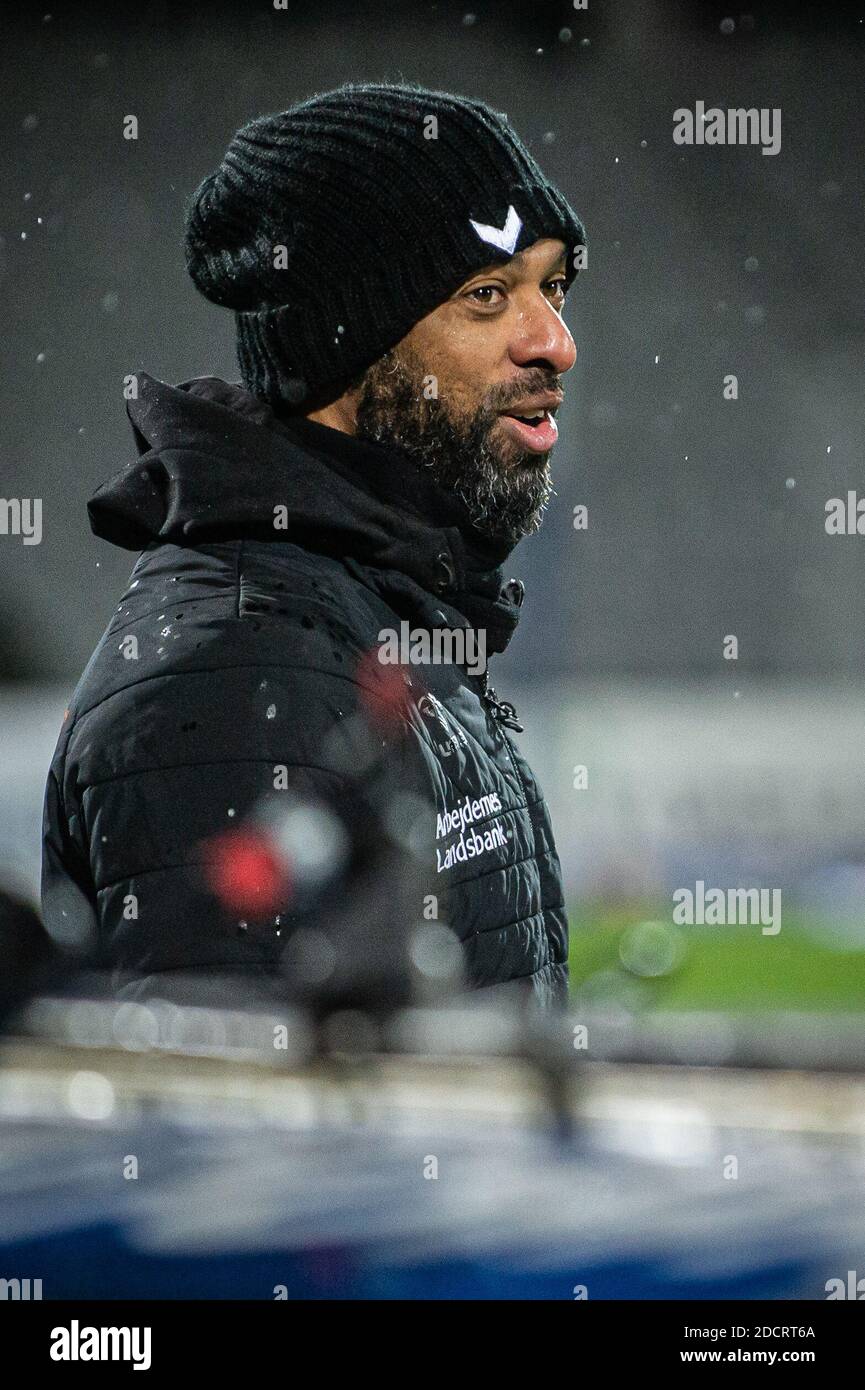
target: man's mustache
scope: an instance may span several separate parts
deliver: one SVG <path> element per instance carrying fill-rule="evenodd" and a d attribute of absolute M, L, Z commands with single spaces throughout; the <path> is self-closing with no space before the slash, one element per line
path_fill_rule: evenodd
<path fill-rule="evenodd" d="M 518 385 L 508 389 L 507 393 L 503 397 L 490 400 L 487 405 L 488 411 L 497 415 L 528 398 L 550 394 L 555 394 L 563 397 L 564 391 L 561 377 L 536 376 L 523 378 Z"/>

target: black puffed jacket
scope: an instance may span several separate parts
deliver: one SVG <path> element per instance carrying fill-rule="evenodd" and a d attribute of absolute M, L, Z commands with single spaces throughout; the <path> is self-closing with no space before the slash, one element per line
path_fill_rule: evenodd
<path fill-rule="evenodd" d="M 523 586 L 502 576 L 507 551 L 495 550 L 463 524 L 457 503 L 398 451 L 367 443 L 310 420 L 282 417 L 240 387 L 211 377 L 171 386 L 143 374 L 129 409 L 139 456 L 98 489 L 88 506 L 94 533 L 139 555 L 117 609 L 73 692 L 50 770 L 45 794 L 42 902 L 47 927 L 62 941 L 83 927 L 98 943 L 98 956 L 128 978 L 174 971 L 273 971 L 285 947 L 287 932 L 238 931 L 236 917 L 220 910 L 198 869 L 201 843 L 250 814 L 281 764 L 334 800 L 344 790 L 346 761 L 333 762 L 334 727 L 352 729 L 352 714 L 370 701 L 365 662 L 385 631 L 471 627 L 486 632 L 487 655 L 503 650 L 516 628 Z M 542 792 L 512 737 L 513 711 L 494 696 L 487 677 L 448 663 L 425 666 L 408 709 L 408 751 L 434 808 L 427 853 L 430 885 L 442 917 L 461 940 L 468 982 L 476 988 L 520 980 L 536 1004 L 563 1004 L 567 991 L 567 929 L 559 862 Z"/>

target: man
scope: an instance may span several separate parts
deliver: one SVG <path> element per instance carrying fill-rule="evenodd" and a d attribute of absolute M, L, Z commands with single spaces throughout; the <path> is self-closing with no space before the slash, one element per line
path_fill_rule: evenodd
<path fill-rule="evenodd" d="M 400 723 L 405 777 L 435 804 L 424 854 L 431 888 L 417 912 L 446 922 L 462 943 L 468 981 L 477 988 L 513 981 L 537 1004 L 562 1003 L 567 991 L 567 931 L 559 866 L 544 798 L 508 731 L 519 728 L 513 707 L 495 697 L 484 665 L 513 635 L 524 588 L 501 569 L 518 540 L 537 529 L 551 490 L 549 463 L 564 375 L 576 354 L 561 311 L 585 241 L 582 224 L 501 115 L 479 102 L 407 84 L 349 85 L 243 127 L 191 202 L 186 236 L 187 268 L 204 296 L 235 311 L 242 387 L 203 377 L 174 388 L 142 374 L 128 406 L 140 456 L 98 489 L 88 508 L 94 533 L 141 554 L 121 603 L 73 695 L 47 783 L 42 907 L 49 927 L 60 939 L 91 934 L 99 955 L 127 978 L 173 970 L 275 972 L 291 935 L 291 904 L 274 901 L 255 919 L 214 903 L 201 846 L 249 817 L 287 768 L 295 785 L 336 805 L 350 801 L 358 712 L 388 705 L 376 681 L 394 634 L 450 636 L 423 665 L 402 667 L 409 695 Z"/>

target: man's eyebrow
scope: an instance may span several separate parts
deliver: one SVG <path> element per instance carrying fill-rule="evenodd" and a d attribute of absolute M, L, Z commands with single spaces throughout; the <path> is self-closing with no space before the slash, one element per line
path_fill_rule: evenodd
<path fill-rule="evenodd" d="M 501 263 L 492 263 L 478 271 L 470 278 L 502 271 L 514 266 L 518 271 L 522 271 L 527 257 L 527 252 L 523 251 L 515 253 L 508 261 Z M 560 252 L 554 255 L 548 265 L 544 278 L 550 275 L 554 270 L 567 261 L 567 249 L 563 248 Z"/>
<path fill-rule="evenodd" d="M 566 248 L 554 258 L 550 264 L 547 273 L 548 276 L 561 267 L 563 268 L 567 266 L 568 253 Z"/>

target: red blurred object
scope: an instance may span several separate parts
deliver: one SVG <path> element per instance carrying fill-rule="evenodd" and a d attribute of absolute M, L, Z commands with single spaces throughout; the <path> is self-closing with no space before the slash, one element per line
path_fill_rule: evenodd
<path fill-rule="evenodd" d="M 404 665 L 379 661 L 379 647 L 374 647 L 364 653 L 358 663 L 357 676 L 360 686 L 360 699 L 365 713 L 371 724 L 382 731 L 393 732 L 404 726 L 410 708 L 425 691 L 425 687 L 415 673 L 410 674 Z"/>
<path fill-rule="evenodd" d="M 212 888 L 227 910 L 255 915 L 266 914 L 286 905 L 291 881 L 286 866 L 280 859 L 274 847 L 266 835 L 249 830 L 238 829 L 225 832 L 211 839 L 206 846 L 207 860 L 206 873 Z"/>

